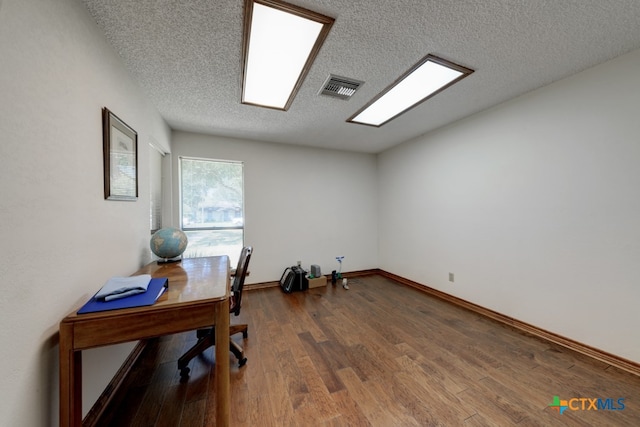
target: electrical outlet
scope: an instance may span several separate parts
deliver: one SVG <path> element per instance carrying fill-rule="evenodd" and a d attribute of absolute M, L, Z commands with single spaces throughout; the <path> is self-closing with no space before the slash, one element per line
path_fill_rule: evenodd
<path fill-rule="evenodd" d="M 454 281 L 454 273 L 451 273 L 450 271 L 449 276 L 449 281 L 453 283 Z"/>

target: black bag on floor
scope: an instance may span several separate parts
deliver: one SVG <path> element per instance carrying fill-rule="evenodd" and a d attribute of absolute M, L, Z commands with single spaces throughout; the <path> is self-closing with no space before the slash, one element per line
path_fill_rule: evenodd
<path fill-rule="evenodd" d="M 306 276 L 306 271 L 300 267 L 296 266 L 292 266 L 285 269 L 281 278 L 279 282 L 282 289 L 285 293 L 290 293 L 296 291 L 303 291 L 308 289 L 308 280 Z"/>

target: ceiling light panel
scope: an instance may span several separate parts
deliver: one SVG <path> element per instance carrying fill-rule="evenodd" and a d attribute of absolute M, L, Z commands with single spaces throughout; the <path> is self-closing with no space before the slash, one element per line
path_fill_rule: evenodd
<path fill-rule="evenodd" d="M 292 102 L 335 19 L 289 4 L 271 0 L 245 0 L 245 13 L 243 51 L 243 78 L 242 103 L 283 110 L 287 110 Z"/>
<path fill-rule="evenodd" d="M 431 55 L 428 55 L 350 118 L 346 121 L 379 127 L 396 117 L 437 94 L 472 73 L 472 70 Z"/>

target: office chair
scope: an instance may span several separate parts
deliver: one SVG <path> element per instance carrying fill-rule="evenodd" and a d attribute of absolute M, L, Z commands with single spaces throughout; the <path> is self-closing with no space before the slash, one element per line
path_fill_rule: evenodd
<path fill-rule="evenodd" d="M 242 249 L 235 273 L 231 288 L 230 305 L 230 314 L 233 313 L 236 317 L 240 313 L 242 293 L 249 263 L 253 248 L 249 246 Z M 187 377 L 190 371 L 188 364 L 194 357 L 202 353 L 207 349 L 216 344 L 215 327 L 198 330 L 196 334 L 198 339 L 197 343 L 178 359 L 178 367 L 181 377 Z M 242 348 L 236 343 L 229 338 L 229 344 L 230 350 L 239 361 L 239 366 L 242 367 L 247 361 Z M 248 335 L 247 331 L 248 327 L 247 324 L 239 324 L 235 325 L 230 325 L 230 336 L 242 332 L 244 338 L 246 339 Z"/>

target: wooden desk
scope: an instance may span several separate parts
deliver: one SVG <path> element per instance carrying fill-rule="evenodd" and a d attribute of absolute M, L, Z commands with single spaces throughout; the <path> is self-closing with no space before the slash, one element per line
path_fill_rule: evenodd
<path fill-rule="evenodd" d="M 77 315 L 74 311 L 60 322 L 60 427 L 80 427 L 82 423 L 82 363 L 81 350 L 119 343 L 138 340 L 208 327 L 215 324 L 215 332 L 220 342 L 227 343 L 229 335 L 229 260 L 227 256 L 185 259 L 178 263 L 159 264 L 152 262 L 133 274 L 149 274 L 153 277 L 169 277 L 169 290 L 152 306 L 125 309 Z M 230 361 L 228 344 L 215 347 L 216 426 L 228 426 L 230 418 L 230 394 L 229 365 Z"/>

